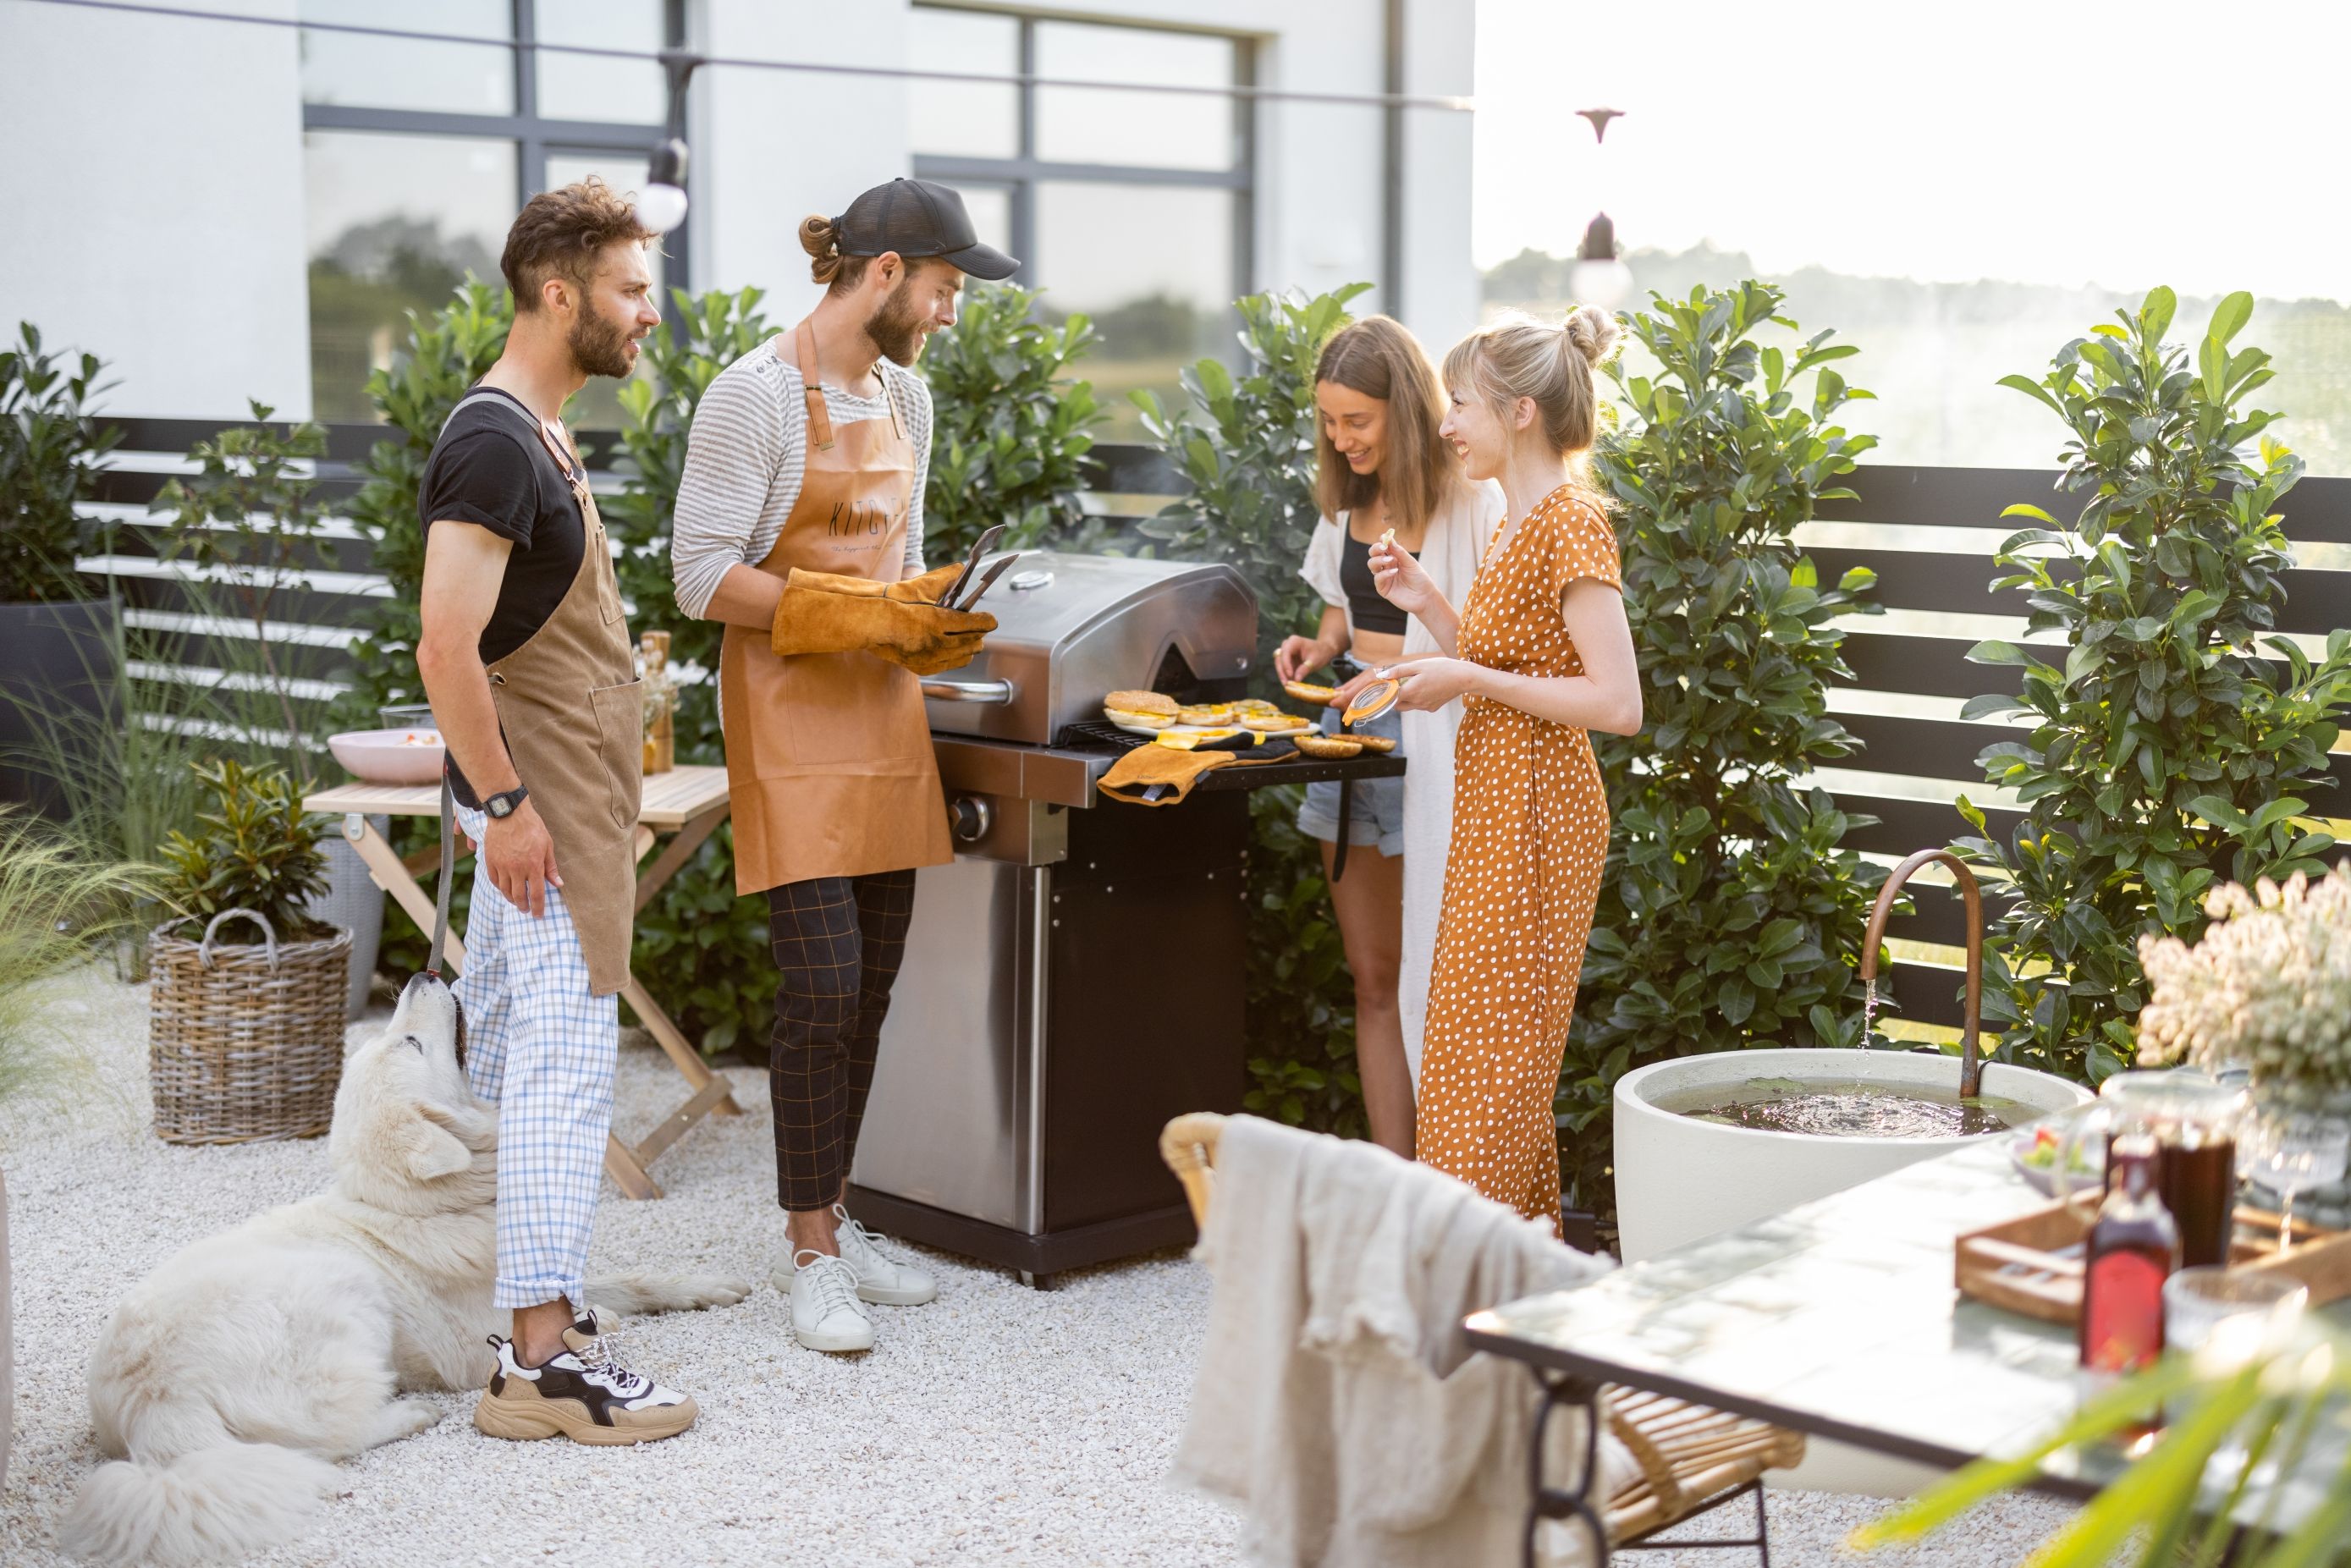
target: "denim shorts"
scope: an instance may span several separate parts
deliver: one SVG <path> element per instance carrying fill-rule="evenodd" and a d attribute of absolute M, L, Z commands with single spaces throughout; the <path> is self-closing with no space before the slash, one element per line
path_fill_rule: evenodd
<path fill-rule="evenodd" d="M 1405 846 L 1404 776 L 1354 780 L 1349 809 L 1347 841 L 1354 845 L 1376 845 L 1380 854 L 1393 857 L 1403 853 Z M 1326 842 L 1338 842 L 1338 817 L 1342 785 L 1334 781 L 1310 783 L 1297 821 L 1301 832 Z M 1386 737 L 1400 741 L 1402 712 L 1393 706 L 1378 716 L 1357 723 L 1353 733 Z M 1321 727 L 1326 734 L 1340 734 L 1340 710 L 1325 708 Z"/>

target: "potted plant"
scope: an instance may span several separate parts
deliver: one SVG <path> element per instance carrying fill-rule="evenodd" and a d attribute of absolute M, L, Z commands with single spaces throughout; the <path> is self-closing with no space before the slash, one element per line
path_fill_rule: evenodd
<path fill-rule="evenodd" d="M 228 759 L 196 768 L 212 800 L 193 835 L 175 830 L 165 842 L 163 896 L 181 915 L 150 936 L 150 1058 L 157 1135 L 174 1143 L 214 1143 L 320 1135 L 327 1132 L 341 1066 L 350 936 L 314 921 L 306 907 L 325 890 L 325 860 L 295 785 L 282 769 L 257 769 Z"/>
<path fill-rule="evenodd" d="M 37 989 L 57 973 L 91 957 L 97 943 L 120 928 L 136 897 L 147 891 L 152 879 L 140 869 L 96 861 L 77 852 L 66 838 L 39 821 L 0 809 L 0 1110 L 13 1109 L 57 1090 L 68 1079 L 50 1003 Z M 5 1486 L 10 1442 L 14 1378 L 5 1182 L 0 1178 L 0 1488 Z"/>
<path fill-rule="evenodd" d="M 110 598 L 94 597 L 76 565 L 82 543 L 79 505 L 90 498 L 98 461 L 120 438 L 119 432 L 100 426 L 90 412 L 102 363 L 92 354 L 70 361 L 44 350 L 37 329 L 25 322 L 16 346 L 0 351 L 0 646 L 9 650 L 0 708 L 0 796 L 59 811 L 59 801 L 20 755 L 46 731 L 44 718 L 57 709 L 111 716 L 111 651 L 118 632 L 115 604 Z"/>

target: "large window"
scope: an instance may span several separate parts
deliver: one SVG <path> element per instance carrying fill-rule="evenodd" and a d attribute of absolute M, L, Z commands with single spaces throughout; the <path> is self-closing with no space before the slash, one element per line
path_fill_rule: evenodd
<path fill-rule="evenodd" d="M 409 0 L 397 10 L 400 28 L 482 38 L 482 44 L 414 41 L 307 28 L 301 33 L 313 407 L 318 419 L 360 422 L 375 418 L 364 383 L 405 341 L 408 309 L 435 310 L 468 273 L 496 285 L 498 256 L 514 214 L 528 195 L 595 173 L 624 192 L 640 184 L 664 112 L 663 76 L 656 62 L 515 48 L 521 40 L 650 52 L 683 40 L 684 0 Z M 303 21 L 384 26 L 385 9 L 369 0 L 299 0 Z M 611 382 L 596 382 L 573 406 L 574 421 L 608 425 L 618 420 Z M 685 278 L 684 230 L 668 235 L 655 276 Z"/>
<path fill-rule="evenodd" d="M 1083 369 L 1112 414 L 1111 435 L 1131 439 L 1141 428 L 1126 392 L 1142 387 L 1175 396 L 1180 365 L 1229 346 L 1230 303 L 1249 284 L 1252 156 L 1249 100 L 1223 93 L 1184 95 L 1096 88 L 915 81 L 909 85 L 915 173 L 958 188 L 982 236 L 1023 259 L 1019 282 L 1045 288 L 1049 313 L 1087 312 L 1106 341 Z M 1226 89 L 1252 80 L 1251 42 L 1216 33 L 1071 21 L 923 5 L 913 10 L 911 63 L 919 69 Z"/>

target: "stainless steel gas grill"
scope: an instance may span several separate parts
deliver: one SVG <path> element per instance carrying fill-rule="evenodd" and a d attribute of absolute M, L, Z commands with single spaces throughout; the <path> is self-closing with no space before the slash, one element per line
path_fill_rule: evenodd
<path fill-rule="evenodd" d="M 1000 623 L 974 664 L 924 684 L 958 857 L 920 873 L 914 917 L 852 1176 L 856 1214 L 882 1229 L 1018 1270 L 1029 1279 L 1189 1239 L 1189 1210 L 1155 1152 L 1160 1126 L 1185 1110 L 1238 1110 L 1243 1086 L 1248 790 L 1275 784 L 1398 775 L 1405 762 L 1389 755 L 1219 768 L 1178 805 L 1154 809 L 1100 800 L 1094 783 L 1125 749 L 1144 742 L 1102 722 L 1101 701 L 1113 689 L 1153 688 L 1186 701 L 1243 696 L 1259 635 L 1256 600 L 1231 567 L 1042 553 L 1023 557 L 982 604 Z"/>

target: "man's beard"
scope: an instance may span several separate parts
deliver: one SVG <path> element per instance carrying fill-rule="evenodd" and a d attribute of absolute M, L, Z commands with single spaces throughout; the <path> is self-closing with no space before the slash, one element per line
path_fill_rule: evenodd
<path fill-rule="evenodd" d="M 606 319 L 591 306 L 575 322 L 566 341 L 578 370 L 585 374 L 625 379 L 633 368 L 627 348 L 632 340 L 630 328 Z"/>
<path fill-rule="evenodd" d="M 921 352 L 924 340 L 922 311 L 912 301 L 911 287 L 913 280 L 911 272 L 866 321 L 862 330 L 883 355 L 900 366 L 911 366 Z"/>

